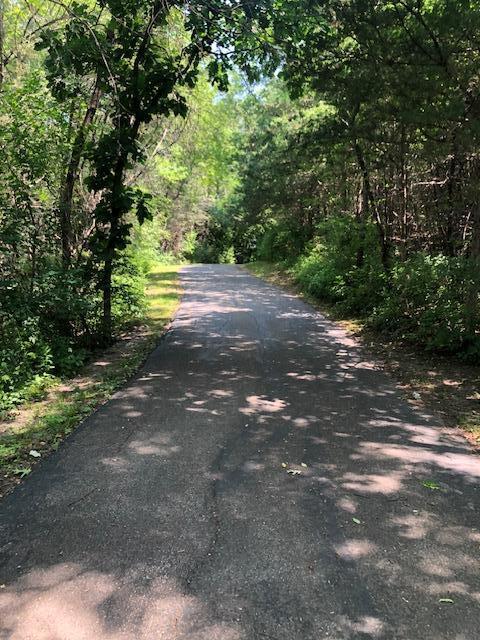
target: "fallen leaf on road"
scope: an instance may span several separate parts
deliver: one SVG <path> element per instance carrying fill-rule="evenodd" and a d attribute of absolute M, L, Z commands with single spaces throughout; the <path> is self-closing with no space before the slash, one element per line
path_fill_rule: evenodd
<path fill-rule="evenodd" d="M 439 598 L 439 603 L 445 603 L 454 604 L 454 601 L 450 598 L 441 598 L 440 600 Z"/>
<path fill-rule="evenodd" d="M 14 469 L 13 472 L 15 475 L 19 475 L 22 479 L 23 478 L 28 475 L 31 471 L 32 470 L 28 467 L 18 467 Z"/>
<path fill-rule="evenodd" d="M 357 518 L 353 517 L 355 518 L 352 518 L 352 521 L 357 524 L 361 524 L 361 521 Z"/>

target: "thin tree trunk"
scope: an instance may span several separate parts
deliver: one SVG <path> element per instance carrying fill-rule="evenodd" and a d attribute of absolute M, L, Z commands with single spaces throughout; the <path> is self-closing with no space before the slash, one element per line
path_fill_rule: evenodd
<path fill-rule="evenodd" d="M 473 337 L 480 330 L 480 311 L 479 306 L 480 284 L 480 203 L 477 203 L 472 213 L 472 233 L 470 245 L 470 258 L 472 271 L 467 296 L 467 329 L 469 334 Z"/>
<path fill-rule="evenodd" d="M 357 268 L 361 268 L 364 264 L 365 246 L 365 213 L 368 209 L 368 198 L 363 179 L 360 182 L 355 211 L 356 220 L 359 231 L 359 241 L 356 256 L 356 264 Z"/>
<path fill-rule="evenodd" d="M 113 267 L 115 250 L 114 246 L 109 246 L 107 250 L 107 254 L 105 258 L 102 280 L 103 309 L 102 326 L 102 339 L 105 344 L 109 344 L 112 340 L 113 329 L 112 314 L 112 283 Z M 113 221 L 110 230 L 110 236 L 112 239 L 115 233 L 116 235 L 118 224 L 114 221 Z"/>
<path fill-rule="evenodd" d="M 96 82 L 86 111 L 81 125 L 74 140 L 65 178 L 60 197 L 59 209 L 60 215 L 60 225 L 62 249 L 62 263 L 64 268 L 68 268 L 70 264 L 72 255 L 73 235 L 72 215 L 74 190 L 79 174 L 79 169 L 87 137 L 87 132 L 88 128 L 93 122 L 99 103 L 101 95 L 101 91 Z"/>
<path fill-rule="evenodd" d="M 457 199 L 458 193 L 456 188 L 457 184 L 458 163 L 459 159 L 458 152 L 458 145 L 455 132 L 452 139 L 451 153 L 448 165 L 447 176 L 447 203 L 446 224 L 444 234 L 444 250 L 447 255 L 452 257 L 456 254 L 455 247 L 455 222 L 457 207 Z"/>
<path fill-rule="evenodd" d="M 121 200 L 122 193 L 124 186 L 123 180 L 128 159 L 128 153 L 129 144 L 119 147 L 119 154 L 115 163 L 114 176 L 110 196 L 111 200 L 110 223 L 102 277 L 103 310 L 102 327 L 102 333 L 103 341 L 107 343 L 111 342 L 113 337 L 112 306 L 112 279 L 116 248 L 117 244 L 119 227 L 123 210 L 118 204 Z M 141 123 L 141 119 L 137 116 L 130 125 L 129 118 L 124 117 L 118 127 L 128 130 L 128 138 L 134 142 L 137 138 Z"/>
<path fill-rule="evenodd" d="M 400 252 L 403 260 L 406 259 L 408 252 L 408 247 L 407 247 L 409 232 L 408 207 L 408 178 L 407 155 L 407 146 L 405 125 L 401 124 L 401 140 L 400 149 L 401 159 L 400 163 L 401 169 L 400 185 L 401 189 L 401 243 Z"/>
<path fill-rule="evenodd" d="M 378 234 L 381 252 L 381 261 L 385 271 L 388 273 L 389 269 L 389 246 L 383 226 L 375 204 L 375 198 L 371 187 L 369 171 L 361 148 L 356 140 L 354 146 L 358 164 L 363 178 L 363 188 L 365 192 L 365 201 L 366 205 L 365 216 L 371 215 L 376 226 Z"/>
<path fill-rule="evenodd" d="M 0 90 L 1 92 L 4 80 L 4 60 L 5 38 L 5 25 L 4 21 L 5 7 L 5 0 L 0 0 Z"/>

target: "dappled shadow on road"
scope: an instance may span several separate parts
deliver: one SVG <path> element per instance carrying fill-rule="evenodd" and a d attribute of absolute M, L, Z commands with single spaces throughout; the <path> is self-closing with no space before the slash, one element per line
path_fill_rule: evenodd
<path fill-rule="evenodd" d="M 432 417 L 410 407 L 352 339 L 296 298 L 254 279 L 235 267 L 188 267 L 183 276 L 186 295 L 171 331 L 134 381 L 121 391 L 5 502 L 1 534 L 1 576 L 7 587 L 0 592 L 0 638 L 125 640 L 155 638 L 204 640 L 404 638 L 472 640 L 477 637 L 478 616 L 472 614 L 480 601 L 477 498 L 480 463 L 455 430 L 440 429 Z"/>

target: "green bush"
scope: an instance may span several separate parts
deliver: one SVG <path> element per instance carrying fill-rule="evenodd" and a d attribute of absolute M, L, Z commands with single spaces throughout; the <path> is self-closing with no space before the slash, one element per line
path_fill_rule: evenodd
<path fill-rule="evenodd" d="M 58 265 L 45 263 L 42 270 L 32 282 L 23 281 L 12 284 L 10 280 L 0 281 L 0 411 L 8 410 L 20 402 L 38 397 L 54 376 L 73 376 L 84 363 L 92 349 L 97 346 L 101 324 L 101 296 L 96 277 L 91 277 L 81 268 L 71 268 L 66 272 Z M 116 264 L 112 284 L 112 313 L 116 332 L 142 317 L 146 309 L 145 282 L 151 263 L 150 257 L 138 251 L 126 251 Z"/>
<path fill-rule="evenodd" d="M 276 262 L 295 259 L 303 251 L 305 242 L 302 234 L 294 223 L 294 221 L 285 221 L 281 223 L 271 218 L 265 225 L 266 229 L 260 239 L 256 252 L 256 258 L 261 261 Z"/>
<path fill-rule="evenodd" d="M 331 219 L 319 228 L 319 234 L 312 247 L 299 257 L 289 271 L 306 291 L 319 298 L 335 304 L 342 313 L 353 313 L 363 317 L 369 315 L 382 298 L 385 285 L 385 278 L 375 240 L 375 229 L 370 224 L 364 229 L 363 240 L 360 233 L 352 233 L 352 224 L 343 219 Z M 358 265 L 358 253 L 361 247 L 360 242 L 363 248 L 363 262 Z"/>
<path fill-rule="evenodd" d="M 234 264 L 235 262 L 235 255 L 233 246 L 229 246 L 220 253 L 219 257 L 218 262 L 222 264 Z"/>
<path fill-rule="evenodd" d="M 19 321 L 12 317 L 2 314 L 0 322 L 0 404 L 5 401 L 6 395 L 13 392 L 32 380 L 38 375 L 48 373 L 53 370 L 53 360 L 51 348 L 40 331 L 38 318 L 26 317 Z"/>
<path fill-rule="evenodd" d="M 201 253 L 202 248 L 199 245 L 197 238 L 197 234 L 195 230 L 189 230 L 185 235 L 183 241 L 182 251 L 182 255 L 186 260 L 196 262 L 203 262 L 203 260 L 198 260 L 197 254 Z"/>
<path fill-rule="evenodd" d="M 473 267 L 465 257 L 449 257 L 442 255 L 431 256 L 424 254 L 418 254 L 405 262 L 394 264 L 389 285 L 381 302 L 371 317 L 371 324 L 376 328 L 392 332 L 429 350 L 450 353 L 458 353 L 471 361 L 480 358 L 480 335 L 472 324 L 471 311 L 468 306 L 469 290 L 474 275 Z"/>
<path fill-rule="evenodd" d="M 127 325 L 143 317 L 147 304 L 147 300 L 145 295 L 146 273 L 126 254 L 117 263 L 112 280 L 112 315 L 114 323 L 114 327 L 118 330 Z"/>
<path fill-rule="evenodd" d="M 480 329 L 478 319 L 479 300 L 472 306 L 473 281 L 477 275 L 470 261 L 464 257 L 432 256 L 420 253 L 403 262 L 394 257 L 391 269 L 387 275 L 381 263 L 374 225 L 366 225 L 363 234 L 355 233 L 354 222 L 341 219 L 331 219 L 320 227 L 314 244 L 298 258 L 289 271 L 304 290 L 318 298 L 333 304 L 339 312 L 365 318 L 369 325 L 379 330 L 390 332 L 400 338 L 427 350 L 460 355 L 467 360 L 479 362 L 480 354 Z M 362 260 L 358 261 L 359 251 L 363 247 Z"/>

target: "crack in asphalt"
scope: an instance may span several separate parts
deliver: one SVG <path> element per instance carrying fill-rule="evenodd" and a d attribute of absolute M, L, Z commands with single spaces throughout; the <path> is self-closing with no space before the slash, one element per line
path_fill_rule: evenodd
<path fill-rule="evenodd" d="M 195 559 L 191 564 L 183 580 L 185 588 L 189 592 L 195 589 L 192 584 L 197 579 L 213 556 L 217 548 L 221 525 L 220 518 L 218 512 L 218 495 L 217 488 L 219 479 L 214 477 L 209 486 L 209 491 L 205 494 L 204 501 L 204 509 L 210 520 L 212 532 L 208 543 L 206 547 Z M 226 450 L 224 445 L 220 450 L 210 468 L 212 474 L 217 474 L 220 470 L 220 465 Z"/>

